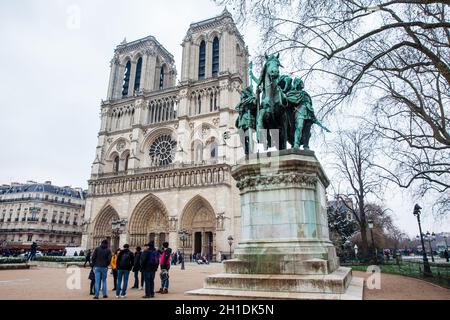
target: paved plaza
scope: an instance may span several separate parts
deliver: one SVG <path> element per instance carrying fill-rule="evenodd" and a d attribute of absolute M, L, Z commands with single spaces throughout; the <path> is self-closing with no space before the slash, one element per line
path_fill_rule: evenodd
<path fill-rule="evenodd" d="M 17 299 L 22 300 L 26 299 L 39 300 L 87 300 L 93 297 L 88 295 L 90 281 L 88 280 L 89 268 L 81 269 L 81 290 L 69 290 L 66 285 L 68 277 L 66 269 L 48 268 L 33 268 L 29 270 L 16 270 L 0 271 L 0 300 Z M 369 300 L 387 299 L 392 300 L 406 300 L 410 299 L 431 300 L 450 300 L 450 290 L 419 280 L 395 275 L 381 274 L 381 290 L 372 290 L 364 289 L 364 299 Z M 195 289 L 202 288 L 204 278 L 209 275 L 222 272 L 222 264 L 200 265 L 187 263 L 184 271 L 180 270 L 180 266 L 174 266 L 171 270 L 171 282 L 170 293 L 166 295 L 156 294 L 155 300 L 193 300 L 202 299 L 197 296 L 186 295 L 184 292 Z M 129 289 L 127 299 L 141 299 L 144 291 L 133 289 Z M 112 290 L 112 275 L 108 275 L 108 300 L 115 300 L 115 294 Z M 355 277 L 368 277 L 366 273 L 353 271 Z M 155 287 L 159 288 L 160 281 L 158 275 L 155 280 Z M 223 297 L 205 297 L 205 299 L 227 299 Z M 130 277 L 129 288 L 133 285 L 134 280 Z"/>

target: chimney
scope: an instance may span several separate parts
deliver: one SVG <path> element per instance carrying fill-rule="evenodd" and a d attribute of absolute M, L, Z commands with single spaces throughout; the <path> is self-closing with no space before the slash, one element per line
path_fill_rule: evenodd
<path fill-rule="evenodd" d="M 37 182 L 30 180 L 29 181 L 28 179 L 27 184 L 37 184 Z"/>
<path fill-rule="evenodd" d="M 51 185 L 53 183 L 50 181 L 45 181 L 46 186 L 47 185 Z"/>

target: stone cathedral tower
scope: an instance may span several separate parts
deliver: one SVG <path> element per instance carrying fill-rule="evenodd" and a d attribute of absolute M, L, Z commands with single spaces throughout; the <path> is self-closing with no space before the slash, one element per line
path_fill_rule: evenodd
<path fill-rule="evenodd" d="M 231 235 L 238 241 L 240 237 L 240 205 L 238 191 L 230 174 L 231 167 L 243 154 L 242 148 L 229 143 L 223 138 L 225 132 L 235 130 L 236 112 L 234 108 L 239 101 L 241 88 L 247 86 L 248 52 L 242 36 L 237 29 L 230 13 L 225 10 L 220 16 L 191 24 L 182 43 L 183 56 L 180 81 L 176 84 L 177 74 L 173 56 L 152 36 L 131 42 L 123 41 L 116 49 L 111 65 L 111 71 L 106 101 L 101 102 L 101 125 L 95 159 L 93 163 L 85 214 L 83 245 L 88 248 L 94 248 L 103 239 L 109 239 L 113 248 L 128 243 L 133 247 L 142 245 L 152 239 L 158 245 L 167 240 L 173 249 L 182 249 L 183 245 L 179 239 L 179 231 L 185 228 L 190 234 L 184 245 L 186 254 L 198 253 L 209 255 L 211 259 L 217 259 L 219 251 L 224 254 L 229 252 L 227 238 Z"/>

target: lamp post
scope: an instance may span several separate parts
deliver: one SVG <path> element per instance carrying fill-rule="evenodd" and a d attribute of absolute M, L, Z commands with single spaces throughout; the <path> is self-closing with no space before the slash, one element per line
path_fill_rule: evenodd
<path fill-rule="evenodd" d="M 179 231 L 180 239 L 182 243 L 182 255 L 181 270 L 185 270 L 185 244 L 189 235 L 189 232 L 185 229 L 183 229 Z"/>
<path fill-rule="evenodd" d="M 372 219 L 370 219 L 366 222 L 368 223 L 369 230 L 370 228 L 371 237 L 373 252 L 375 260 L 376 260 L 377 256 L 377 251 L 375 247 L 374 239 L 373 234 L 374 223 Z"/>
<path fill-rule="evenodd" d="M 429 231 L 428 233 L 427 231 L 425 239 L 428 241 L 430 249 L 431 258 L 433 263 L 435 262 L 433 252 L 432 245 L 432 241 L 436 241 L 436 237 L 434 231 L 431 235 Z"/>
<path fill-rule="evenodd" d="M 228 243 L 230 247 L 230 259 L 232 259 L 232 248 L 233 240 L 234 240 L 232 236 L 230 235 L 228 238 Z"/>
<path fill-rule="evenodd" d="M 426 276 L 431 277 L 432 275 L 431 269 L 428 260 L 425 247 L 423 236 L 420 219 L 421 209 L 422 209 L 417 203 L 414 208 L 413 214 L 417 217 L 418 225 L 419 227 L 420 237 L 422 248 L 423 253 L 424 271 L 424 276 Z"/>
<path fill-rule="evenodd" d="M 447 242 L 448 238 L 449 237 L 445 236 L 443 237 L 445 242 L 446 248 L 444 249 L 448 250 L 448 243 Z"/>

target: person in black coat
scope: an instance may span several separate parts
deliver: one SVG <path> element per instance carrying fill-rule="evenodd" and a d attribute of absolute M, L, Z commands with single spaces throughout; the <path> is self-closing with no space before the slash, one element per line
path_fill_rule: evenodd
<path fill-rule="evenodd" d="M 108 246 L 108 240 L 103 240 L 100 246 L 95 249 L 92 256 L 92 265 L 94 269 L 95 279 L 95 294 L 94 299 L 98 299 L 100 288 L 100 282 L 102 282 L 102 287 L 103 297 L 107 299 L 107 285 L 106 281 L 107 277 L 108 267 L 111 263 L 112 253 Z"/>
<path fill-rule="evenodd" d="M 88 262 L 90 266 L 91 264 L 91 251 L 89 248 L 86 253 L 84 265 L 85 268 L 86 266 L 86 265 Z"/>
<path fill-rule="evenodd" d="M 141 251 L 142 251 L 141 247 L 137 247 L 136 250 L 136 252 L 134 256 L 134 263 L 132 271 L 134 272 L 134 280 L 135 278 L 133 289 L 139 289 L 139 273 L 141 269 L 140 266 Z M 143 287 L 143 282 L 144 280 L 142 274 L 141 276 L 141 287 Z"/>
<path fill-rule="evenodd" d="M 125 244 L 123 248 L 118 255 L 117 260 L 117 283 L 116 298 L 119 298 L 120 294 L 122 298 L 126 298 L 126 293 L 129 276 L 129 274 L 132 269 L 134 265 L 134 255 L 129 249 L 129 245 Z M 123 278 L 123 283 L 121 282 Z"/>
<path fill-rule="evenodd" d="M 158 268 L 159 262 L 159 258 L 158 251 L 155 249 L 154 242 L 150 242 L 143 248 L 145 249 L 141 255 L 140 263 L 141 271 L 143 272 L 145 287 L 145 296 L 142 297 L 145 299 L 154 298 L 154 282 L 155 274 Z"/>

